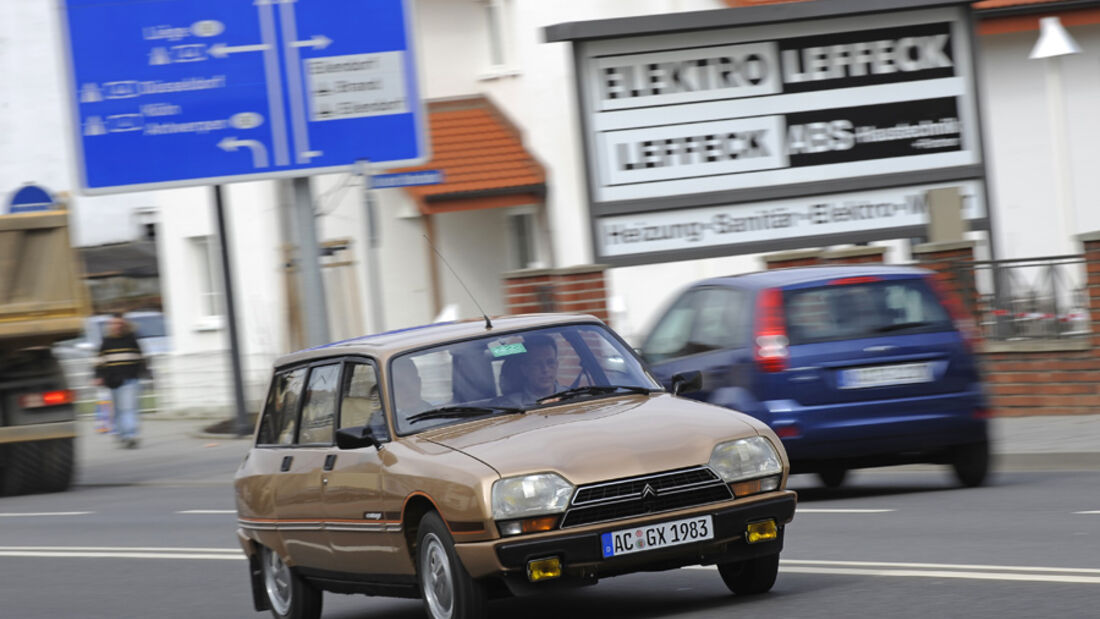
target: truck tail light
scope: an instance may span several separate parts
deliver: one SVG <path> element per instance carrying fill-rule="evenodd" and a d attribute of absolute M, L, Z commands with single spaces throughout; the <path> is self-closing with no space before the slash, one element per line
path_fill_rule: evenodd
<path fill-rule="evenodd" d="M 22 394 L 18 400 L 20 406 L 25 409 L 43 408 L 71 404 L 74 400 L 72 391 L 67 389 L 36 393 Z"/>

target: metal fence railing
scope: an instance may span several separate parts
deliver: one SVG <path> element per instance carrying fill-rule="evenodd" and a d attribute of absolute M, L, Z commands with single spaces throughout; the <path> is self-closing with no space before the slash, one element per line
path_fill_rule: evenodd
<path fill-rule="evenodd" d="M 1084 338 L 1091 334 L 1091 326 L 1085 257 L 1081 255 L 1045 257 L 959 263 L 955 265 L 957 281 L 961 284 L 963 297 L 970 307 L 984 338 L 990 340 L 1015 340 Z"/>

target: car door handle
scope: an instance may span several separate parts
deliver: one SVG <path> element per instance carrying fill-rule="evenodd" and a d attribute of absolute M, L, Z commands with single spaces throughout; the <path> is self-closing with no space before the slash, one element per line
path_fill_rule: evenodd
<path fill-rule="evenodd" d="M 337 456 L 336 454 L 330 454 L 326 456 L 323 467 L 323 471 L 332 471 L 336 462 Z"/>
<path fill-rule="evenodd" d="M 290 470 L 293 460 L 293 456 L 288 455 L 283 458 L 281 465 L 280 472 L 286 472 Z"/>

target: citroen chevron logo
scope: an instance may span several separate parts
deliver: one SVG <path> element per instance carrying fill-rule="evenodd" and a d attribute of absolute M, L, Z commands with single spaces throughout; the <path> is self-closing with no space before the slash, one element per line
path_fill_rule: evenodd
<path fill-rule="evenodd" d="M 651 498 L 656 497 L 657 493 L 654 488 L 650 485 L 646 484 L 643 489 L 641 495 L 643 499 Z"/>

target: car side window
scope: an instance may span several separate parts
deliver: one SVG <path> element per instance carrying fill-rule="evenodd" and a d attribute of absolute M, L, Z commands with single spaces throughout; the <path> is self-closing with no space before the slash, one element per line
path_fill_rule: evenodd
<path fill-rule="evenodd" d="M 340 408 L 339 423 L 340 428 L 368 426 L 379 441 L 390 441 L 390 435 L 381 404 L 376 366 L 370 363 L 350 362 L 345 369 Z"/>
<path fill-rule="evenodd" d="M 701 290 L 695 305 L 697 311 L 690 341 L 693 352 L 702 352 L 708 350 L 740 347 L 744 344 L 744 324 L 747 295 L 743 291 L 729 288 L 712 287 Z"/>
<path fill-rule="evenodd" d="M 647 361 L 654 362 L 682 356 L 690 340 L 695 317 L 694 304 L 699 292 L 691 289 L 677 300 L 660 319 L 643 345 L 642 352 Z"/>
<path fill-rule="evenodd" d="M 336 407 L 336 396 L 340 373 L 340 363 L 314 367 L 310 373 L 302 409 L 301 426 L 298 443 L 303 445 L 316 444 L 333 444 Z"/>
<path fill-rule="evenodd" d="M 303 367 L 291 370 L 278 372 L 274 377 L 264 409 L 257 441 L 258 445 L 288 445 L 293 444 L 297 427 L 298 412 L 307 368 Z"/>

